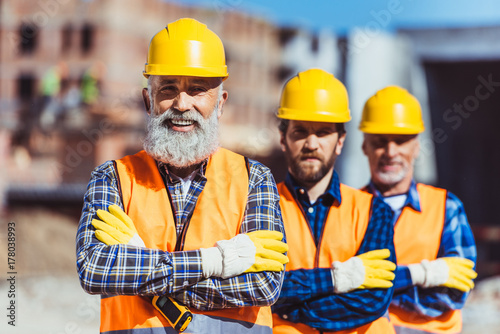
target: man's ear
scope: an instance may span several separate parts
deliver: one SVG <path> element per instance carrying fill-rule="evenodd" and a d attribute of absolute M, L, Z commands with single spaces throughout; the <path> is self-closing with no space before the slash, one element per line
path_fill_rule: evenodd
<path fill-rule="evenodd" d="M 223 111 L 223 107 L 228 98 L 228 91 L 224 90 L 223 89 L 221 96 L 220 100 L 219 98 L 218 112 L 217 115 L 219 119 L 222 115 Z"/>
<path fill-rule="evenodd" d="M 337 144 L 335 148 L 335 153 L 338 155 L 340 155 L 344 146 L 344 144 L 346 137 L 346 132 L 343 132 L 338 139 Z"/>
<path fill-rule="evenodd" d="M 414 159 L 417 159 L 420 153 L 420 142 L 417 137 L 417 141 L 415 150 Z"/>
<path fill-rule="evenodd" d="M 362 145 L 361 147 L 364 154 L 367 155 L 366 147 L 367 143 L 366 145 L 366 139 L 364 136 L 363 140 Z"/>
<path fill-rule="evenodd" d="M 286 152 L 286 134 L 281 131 L 279 132 L 280 134 L 280 147 L 281 145 L 282 152 Z"/>
<path fill-rule="evenodd" d="M 147 88 L 143 88 L 142 93 L 142 95 L 145 107 L 148 114 L 152 113 L 151 112 L 150 107 L 151 107 L 151 103 L 149 93 Z"/>

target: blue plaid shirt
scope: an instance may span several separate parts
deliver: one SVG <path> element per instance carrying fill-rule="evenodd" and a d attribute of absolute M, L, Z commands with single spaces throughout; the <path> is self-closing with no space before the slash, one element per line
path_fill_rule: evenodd
<path fill-rule="evenodd" d="M 96 218 L 96 209 L 106 209 L 112 204 L 116 204 L 123 208 L 118 189 L 118 181 L 113 162 L 109 161 L 93 170 L 84 199 L 84 204 L 76 238 L 77 244 L 77 267 L 82 287 L 89 293 L 105 295 L 143 295 L 147 296 L 168 294 L 187 306 L 202 310 L 210 310 L 231 307 L 254 306 L 266 306 L 275 302 L 279 294 L 283 273 L 269 272 L 250 273 L 227 279 L 210 278 L 205 280 L 203 274 L 200 250 L 168 252 L 157 249 L 140 248 L 124 245 L 107 246 L 95 239 L 95 230 L 91 224 L 92 219 Z M 242 233 L 262 229 L 275 230 L 285 233 L 279 205 L 279 196 L 274 179 L 268 168 L 257 162 L 249 160 L 249 191 L 246 209 L 240 232 Z M 199 169 L 191 184 L 185 200 L 182 196 L 181 181 L 169 177 L 166 167 L 159 163 L 159 168 L 171 197 L 178 234 L 192 214 L 199 196 L 206 182 L 205 173 L 206 163 Z"/>
<path fill-rule="evenodd" d="M 301 269 L 286 272 L 279 300 L 273 307 L 273 311 L 285 319 L 297 323 L 302 323 L 322 331 L 337 331 L 355 328 L 374 321 L 384 315 L 392 299 L 393 289 L 362 289 L 342 294 L 334 293 L 331 270 L 330 268 L 315 268 L 313 269 Z M 320 236 L 331 206 L 337 200 L 340 204 L 342 200 L 338 175 L 335 171 L 326 192 L 320 196 L 315 203 L 311 205 L 306 191 L 298 185 L 290 175 L 286 176 L 285 184 L 301 205 L 313 232 L 316 244 L 320 238 L 334 237 L 336 236 Z M 392 211 L 383 201 L 375 198 L 372 202 L 371 216 L 363 242 L 357 254 L 361 254 L 372 250 L 388 248 L 391 253 L 389 260 L 395 262 L 395 256 L 393 240 Z"/>
<path fill-rule="evenodd" d="M 413 286 L 409 270 L 407 266 L 398 266 L 396 271 L 395 290 L 393 301 L 394 305 L 406 310 L 430 317 L 437 317 L 450 310 L 461 309 L 466 301 L 468 294 L 455 289 L 451 289 L 444 287 L 440 287 L 424 289 L 424 288 Z M 453 256 L 467 258 L 475 262 L 477 255 L 474 238 L 462 203 L 456 196 L 447 191 L 445 219 L 440 245 L 437 257 Z M 419 195 L 416 188 L 416 184 L 413 180 L 404 206 L 408 206 L 417 211 L 421 211 Z M 373 183 L 369 183 L 367 190 L 378 198 L 383 198 L 380 193 L 375 187 Z M 396 213 L 393 219 L 393 224 L 395 224 L 400 215 Z"/>

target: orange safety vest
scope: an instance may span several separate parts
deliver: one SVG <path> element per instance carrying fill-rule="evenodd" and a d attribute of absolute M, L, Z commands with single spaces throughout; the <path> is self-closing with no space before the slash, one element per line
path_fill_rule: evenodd
<path fill-rule="evenodd" d="M 408 206 L 404 207 L 395 225 L 394 240 L 398 265 L 406 265 L 420 262 L 425 259 L 431 261 L 437 258 L 444 226 L 447 192 L 446 190 L 418 183 L 417 188 L 421 209 L 421 213 Z M 390 320 L 396 328 L 400 327 L 411 328 L 426 333 L 460 333 L 462 328 L 461 310 L 454 310 L 446 312 L 439 317 L 433 318 L 422 316 L 415 313 L 406 311 L 392 304 L 389 308 Z"/>
<path fill-rule="evenodd" d="M 132 218 L 139 234 L 148 248 L 159 249 L 169 252 L 213 247 L 217 241 L 231 238 L 239 233 L 247 202 L 249 182 L 245 157 L 224 149 L 219 149 L 208 161 L 205 175 L 207 179 L 205 186 L 198 199 L 193 215 L 181 236 L 177 237 L 175 221 L 168 193 L 155 161 L 143 151 L 116 161 L 115 165 L 118 175 L 121 194 L 125 212 Z M 150 300 L 137 296 L 127 296 L 121 295 L 101 299 L 101 333 L 146 333 L 165 333 L 170 326 L 166 319 L 153 307 Z M 194 318 L 184 333 L 272 333 L 272 316 L 270 307 L 245 307 L 210 311 L 202 311 L 191 309 Z"/>
<path fill-rule="evenodd" d="M 356 255 L 363 241 L 370 218 L 372 195 L 365 193 L 342 184 L 340 184 L 340 191 L 342 195 L 341 205 L 334 204 L 329 211 L 322 234 L 322 238 L 317 248 L 309 225 L 300 207 L 284 183 L 279 183 L 278 188 L 280 195 L 280 203 L 289 249 L 288 254 L 289 262 L 286 267 L 287 271 L 301 269 L 330 268 L 333 261 L 345 261 Z M 319 331 L 304 324 L 287 321 L 273 313 L 273 334 L 319 334 Z M 395 332 L 387 317 L 381 317 L 373 322 L 354 329 L 334 332 L 344 334 L 359 334 L 363 333 L 376 334 L 389 334 Z"/>

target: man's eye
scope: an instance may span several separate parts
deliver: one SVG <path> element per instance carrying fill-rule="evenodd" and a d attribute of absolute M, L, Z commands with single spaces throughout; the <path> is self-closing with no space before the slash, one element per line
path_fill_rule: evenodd
<path fill-rule="evenodd" d="M 196 93 L 201 93 L 206 91 L 207 90 L 203 87 L 193 87 L 191 90 L 191 92 Z"/>
<path fill-rule="evenodd" d="M 331 134 L 331 132 L 329 131 L 323 130 L 325 131 L 320 131 L 316 133 L 318 134 L 315 134 L 319 137 L 327 136 Z"/>
<path fill-rule="evenodd" d="M 307 132 L 305 130 L 301 129 L 296 129 L 292 131 L 291 134 L 293 138 L 302 138 L 307 136 Z"/>
<path fill-rule="evenodd" d="M 161 91 L 166 92 L 171 92 L 176 90 L 177 89 L 173 86 L 166 86 L 162 88 Z"/>
<path fill-rule="evenodd" d="M 405 137 L 407 138 L 397 138 L 394 140 L 395 144 L 399 145 L 403 145 L 411 140 L 409 139 L 411 138 Z"/>

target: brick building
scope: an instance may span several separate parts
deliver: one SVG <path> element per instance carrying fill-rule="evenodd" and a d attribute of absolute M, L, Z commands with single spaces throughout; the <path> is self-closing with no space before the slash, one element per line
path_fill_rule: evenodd
<path fill-rule="evenodd" d="M 145 83 L 142 74 L 150 38 L 168 23 L 183 17 L 192 17 L 204 23 L 221 37 L 225 45 L 229 76 L 224 87 L 231 93 L 221 121 L 221 142 L 223 146 L 253 157 L 269 155 L 277 143 L 273 120 L 282 82 L 276 74 L 281 58 L 278 28 L 265 20 L 235 11 L 190 7 L 158 0 L 133 1 L 129 0 L 86 1 L 82 0 L 5 0 L 0 2 L 0 88 L 2 155 L 2 170 L 4 188 L 8 186 L 11 199 L 23 199 L 26 193 L 40 193 L 39 200 L 62 192 L 68 198 L 81 196 L 82 187 L 87 181 L 93 167 L 107 160 L 117 158 L 140 149 L 145 126 L 145 113 L 142 104 L 141 90 Z"/>

